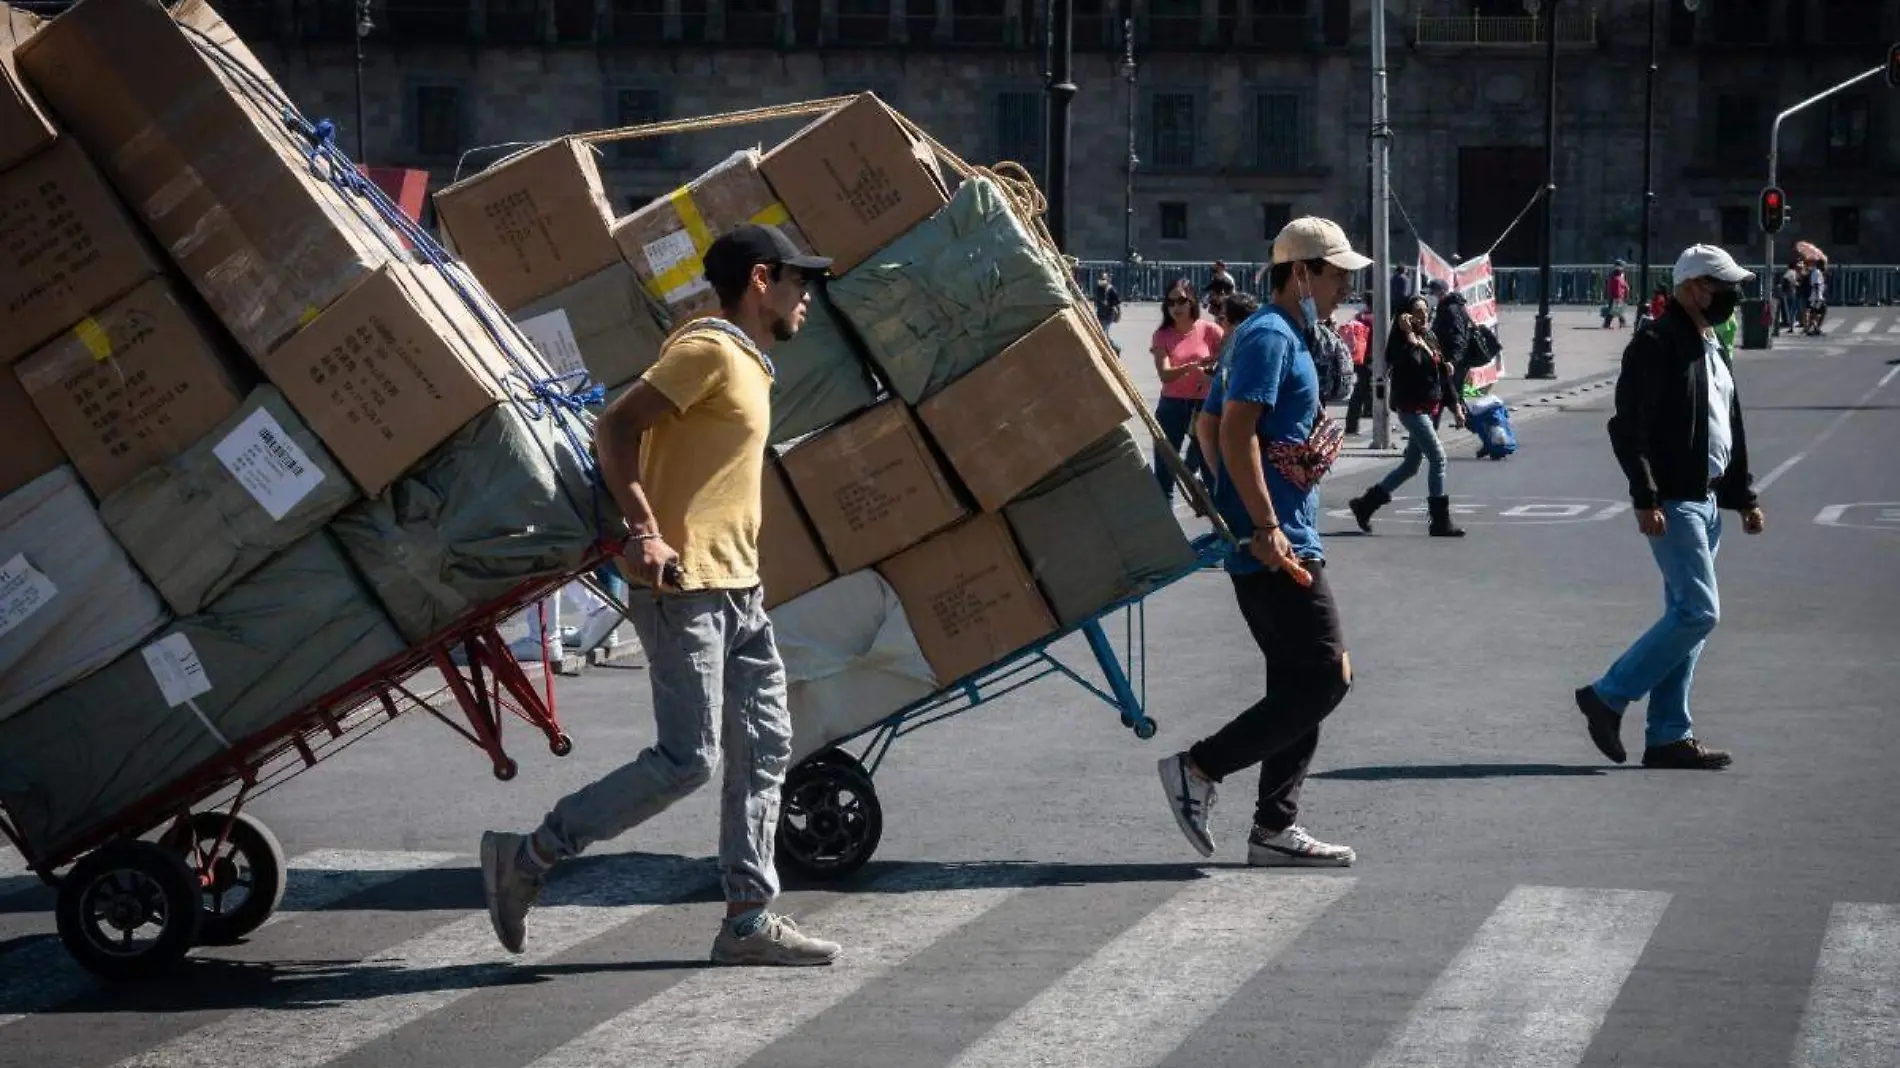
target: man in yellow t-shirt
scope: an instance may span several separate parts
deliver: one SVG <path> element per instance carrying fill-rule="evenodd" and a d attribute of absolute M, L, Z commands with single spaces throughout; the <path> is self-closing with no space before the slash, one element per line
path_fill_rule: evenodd
<path fill-rule="evenodd" d="M 631 540 L 620 565 L 638 584 L 628 603 L 652 676 L 657 741 L 631 763 L 558 802 L 532 836 L 489 831 L 482 839 L 481 863 L 490 917 L 505 948 L 522 952 L 526 918 L 552 865 L 634 828 L 707 782 L 724 756 L 719 870 L 729 909 L 710 953 L 715 964 L 826 965 L 840 952 L 836 944 L 811 937 L 767 909 L 779 890 L 773 859 L 781 791 L 793 748 L 785 674 L 761 597 L 757 544 L 774 368 L 767 351 L 801 329 L 809 306 L 809 282 L 828 270 L 831 260 L 802 254 L 777 228 L 745 224 L 714 241 L 703 257 L 705 276 L 721 301 L 722 316 L 689 322 L 669 337 L 656 364 L 602 415 L 595 434 L 602 476 L 630 525 Z"/>

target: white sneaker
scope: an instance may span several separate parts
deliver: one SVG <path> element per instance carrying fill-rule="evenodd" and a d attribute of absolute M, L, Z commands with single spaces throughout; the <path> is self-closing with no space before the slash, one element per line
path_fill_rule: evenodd
<path fill-rule="evenodd" d="M 832 964 L 841 951 L 840 945 L 802 933 L 790 917 L 767 913 L 763 927 L 749 936 L 741 937 L 733 931 L 730 921 L 723 923 L 709 955 L 713 963 L 725 965 L 778 966 L 816 966 Z"/>
<path fill-rule="evenodd" d="M 1250 836 L 1248 863 L 1253 866 L 1347 867 L 1354 863 L 1357 854 L 1350 847 L 1322 842 L 1314 838 L 1302 827 L 1296 824 L 1275 835 L 1267 835 L 1257 827 Z"/>
<path fill-rule="evenodd" d="M 622 618 L 617 610 L 607 605 L 600 605 L 591 612 L 568 645 L 583 656 L 607 642 Z"/>
<path fill-rule="evenodd" d="M 1215 851 L 1215 844 L 1208 829 L 1208 819 L 1216 799 L 1215 784 L 1191 771 L 1187 754 L 1183 752 L 1159 761 L 1158 772 L 1177 824 L 1193 846 L 1204 857 L 1212 857 Z"/>

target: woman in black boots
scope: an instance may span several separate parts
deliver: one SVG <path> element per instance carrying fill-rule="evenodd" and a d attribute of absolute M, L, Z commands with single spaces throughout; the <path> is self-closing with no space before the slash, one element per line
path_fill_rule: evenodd
<path fill-rule="evenodd" d="M 1362 532 L 1371 533 L 1373 513 L 1392 500 L 1392 493 L 1417 474 L 1422 461 L 1427 461 L 1430 520 L 1429 534 L 1438 537 L 1462 537 L 1466 532 L 1452 523 L 1446 485 L 1447 457 L 1432 425 L 1440 412 L 1449 410 L 1456 427 L 1463 429 L 1465 415 L 1452 364 L 1440 353 L 1430 328 L 1430 312 L 1424 298 L 1415 297 L 1403 303 L 1395 316 L 1386 351 L 1391 407 L 1410 436 L 1400 464 L 1364 495 L 1348 502 Z"/>

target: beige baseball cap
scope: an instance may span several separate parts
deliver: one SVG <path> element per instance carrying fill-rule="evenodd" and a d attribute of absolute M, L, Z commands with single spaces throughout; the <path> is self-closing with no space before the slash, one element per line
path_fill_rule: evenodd
<path fill-rule="evenodd" d="M 1360 270 L 1373 263 L 1369 258 L 1354 251 L 1343 229 L 1331 220 L 1310 216 L 1296 219 L 1288 223 L 1273 241 L 1272 264 L 1317 260 L 1323 260 L 1345 270 Z"/>

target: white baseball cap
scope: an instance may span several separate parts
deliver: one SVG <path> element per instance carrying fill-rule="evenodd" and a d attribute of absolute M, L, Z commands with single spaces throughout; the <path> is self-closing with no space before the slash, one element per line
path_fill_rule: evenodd
<path fill-rule="evenodd" d="M 1734 284 L 1755 279 L 1753 273 L 1741 267 L 1731 255 L 1721 248 L 1712 245 L 1698 244 L 1687 249 L 1679 256 L 1674 269 L 1674 282 L 1679 285 L 1690 280 L 1706 277 L 1719 281 Z"/>
<path fill-rule="evenodd" d="M 1353 250 L 1344 230 L 1333 221 L 1316 217 L 1302 217 L 1289 222 L 1274 240 L 1271 257 L 1273 264 L 1318 260 L 1322 260 L 1346 270 L 1360 270 L 1371 264 L 1371 260 Z"/>

